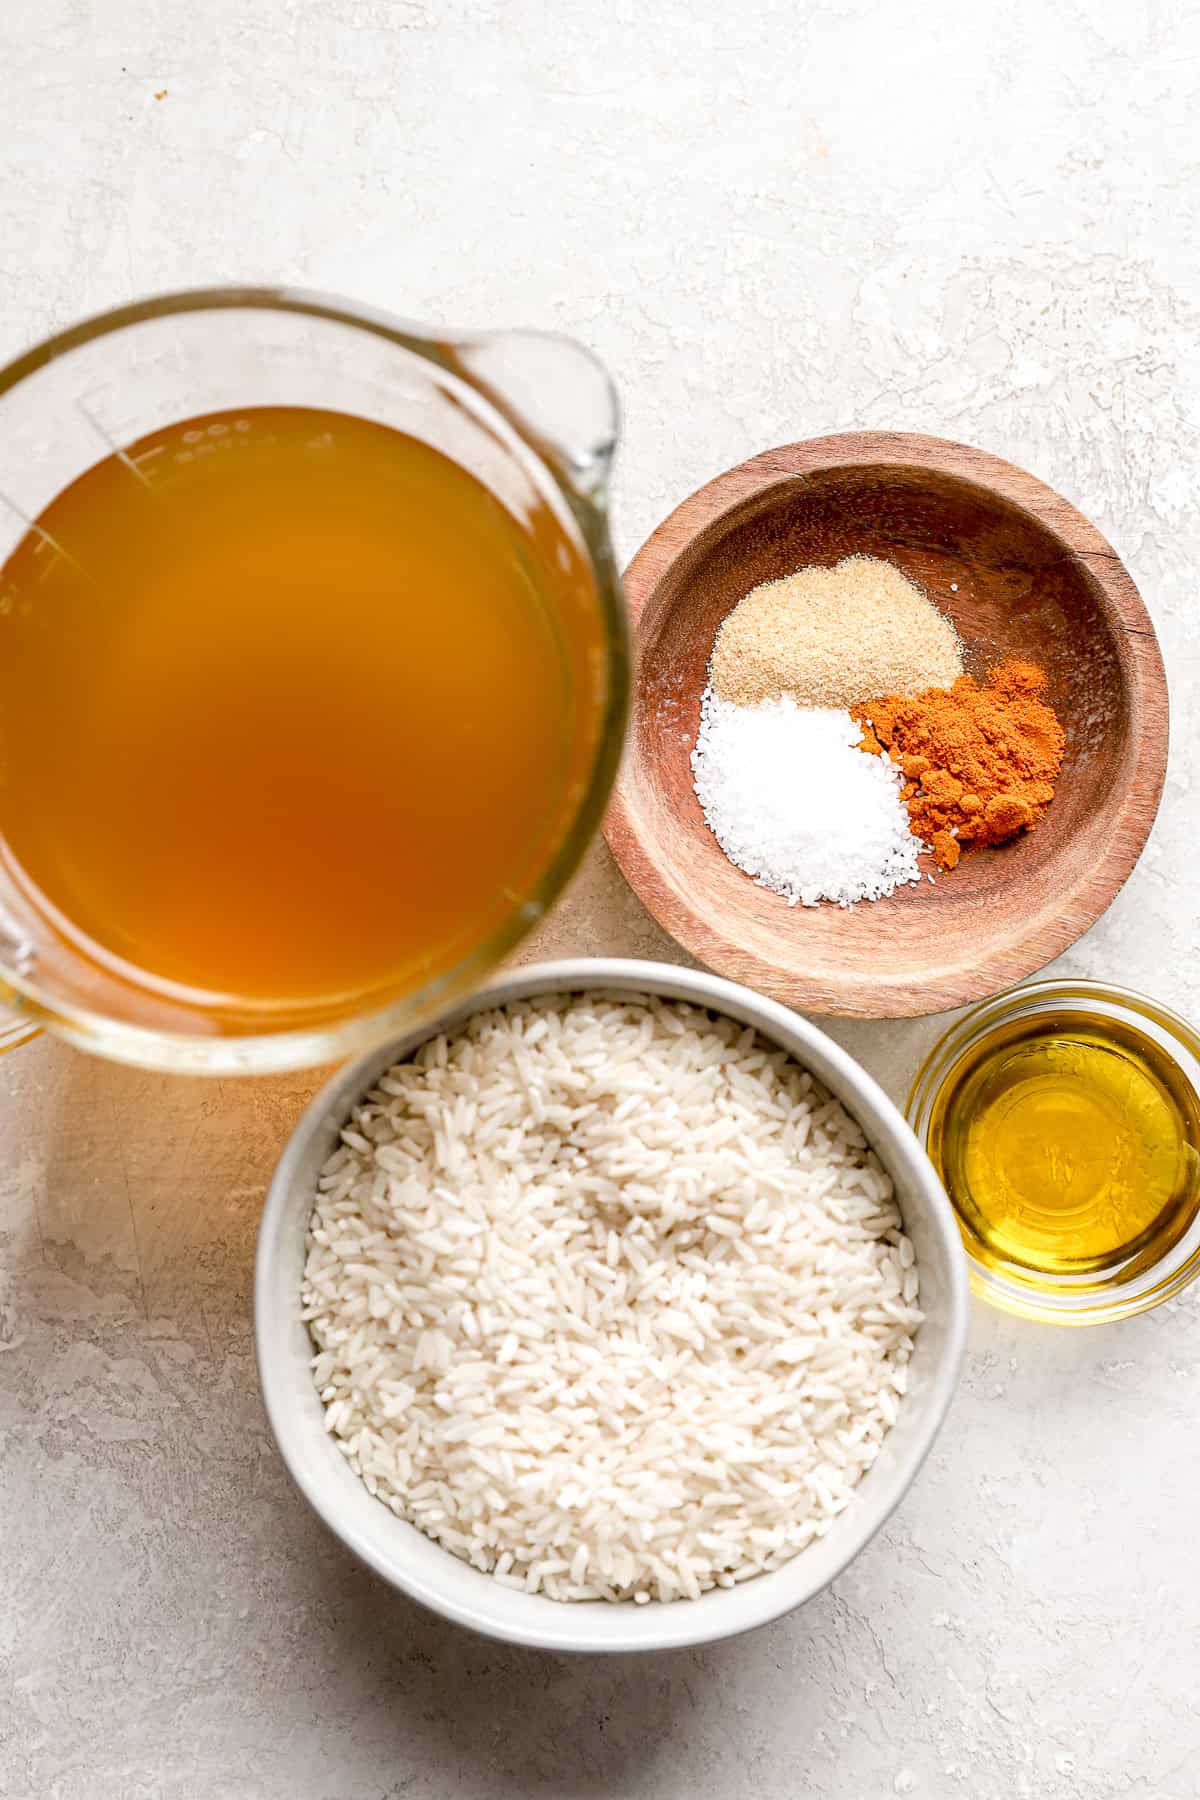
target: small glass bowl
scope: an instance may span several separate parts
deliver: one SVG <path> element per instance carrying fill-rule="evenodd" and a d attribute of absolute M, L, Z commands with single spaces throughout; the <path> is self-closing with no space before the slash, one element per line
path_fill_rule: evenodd
<path fill-rule="evenodd" d="M 958 1078 L 965 1057 L 1015 1023 L 1042 1015 L 1080 1013 L 1122 1022 L 1156 1045 L 1200 1097 L 1200 1035 L 1179 1016 L 1152 999 L 1102 982 L 1047 980 L 1009 991 L 968 1011 L 937 1041 L 917 1073 L 907 1102 L 907 1119 L 941 1174 L 930 1136 L 938 1101 Z M 1110 1322 L 1145 1311 L 1176 1295 L 1200 1273 L 1200 1206 L 1184 1232 L 1150 1265 L 1135 1256 L 1099 1288 L 1093 1277 L 1029 1275 L 1014 1263 L 999 1268 L 976 1257 L 968 1229 L 962 1229 L 972 1291 L 994 1306 L 1026 1318 L 1059 1325 L 1080 1326 Z"/>

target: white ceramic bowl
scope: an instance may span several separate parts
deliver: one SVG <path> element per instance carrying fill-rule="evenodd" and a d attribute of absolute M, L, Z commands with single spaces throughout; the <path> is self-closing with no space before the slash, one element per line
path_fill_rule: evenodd
<path fill-rule="evenodd" d="M 966 1263 L 954 1217 L 935 1174 L 909 1126 L 876 1083 L 840 1047 L 798 1015 L 724 979 L 660 963 L 580 959 L 521 969 L 505 975 L 421 1030 L 370 1052 L 340 1071 L 318 1094 L 297 1126 L 274 1174 L 260 1229 L 255 1282 L 255 1319 L 258 1366 L 267 1414 L 285 1462 L 300 1489 L 329 1528 L 376 1572 L 415 1599 L 459 1623 L 502 1640 L 561 1651 L 647 1651 L 716 1640 L 768 1622 L 807 1601 L 837 1575 L 881 1527 L 913 1481 L 945 1416 L 960 1366 L 968 1306 Z M 386 1068 L 440 1030 L 452 1031 L 477 1010 L 544 993 L 597 990 L 658 994 L 713 1009 L 750 1025 L 787 1050 L 853 1113 L 894 1181 L 905 1224 L 917 1252 L 925 1320 L 917 1336 L 907 1394 L 876 1461 L 827 1535 L 780 1569 L 694 1600 L 647 1604 L 565 1603 L 512 1591 L 436 1544 L 370 1496 L 327 1434 L 309 1366 L 313 1350 L 299 1303 L 306 1229 L 319 1172 L 354 1104 Z"/>

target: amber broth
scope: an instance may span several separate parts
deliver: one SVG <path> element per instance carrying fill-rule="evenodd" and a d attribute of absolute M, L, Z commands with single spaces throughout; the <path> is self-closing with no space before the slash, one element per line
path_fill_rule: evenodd
<path fill-rule="evenodd" d="M 596 745 L 600 628 L 590 570 L 574 538 L 548 507 L 520 521 L 464 469 L 417 439 L 342 413 L 268 408 L 190 419 L 92 467 L 48 507 L 0 575 L 0 834 L 7 864 L 46 917 L 93 957 L 186 1000 L 316 1002 L 401 991 L 435 974 L 479 943 L 528 892 L 561 839 Z"/>

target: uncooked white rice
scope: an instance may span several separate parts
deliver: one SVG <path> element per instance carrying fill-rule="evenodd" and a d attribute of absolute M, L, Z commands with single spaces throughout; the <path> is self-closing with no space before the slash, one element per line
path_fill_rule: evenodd
<path fill-rule="evenodd" d="M 441 1544 L 510 1586 L 564 1600 L 675 1600 L 776 1568 L 829 1529 L 895 1420 L 919 1315 L 917 1267 L 886 1177 L 854 1121 L 788 1057 L 733 1021 L 655 998 L 543 998 L 481 1013 L 388 1072 L 356 1110 L 320 1180 L 309 1240 L 302 1304 L 318 1352 L 312 1365 L 331 1433 L 370 1491 Z"/>

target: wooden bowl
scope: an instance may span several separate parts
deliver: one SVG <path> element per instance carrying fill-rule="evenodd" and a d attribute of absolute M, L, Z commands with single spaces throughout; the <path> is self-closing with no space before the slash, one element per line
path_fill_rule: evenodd
<path fill-rule="evenodd" d="M 846 1016 L 909 1017 L 977 1001 L 1029 975 L 1072 944 L 1107 907 L 1133 868 L 1155 817 L 1165 772 L 1169 712 L 1163 664 L 1151 622 L 1133 582 L 1109 543 L 1074 507 L 1034 477 L 992 455 L 944 440 L 896 433 L 853 433 L 772 449 L 714 479 L 684 502 L 653 533 L 626 570 L 625 587 L 641 662 L 625 762 L 605 826 L 610 847 L 640 900 L 683 947 L 716 971 L 802 1009 Z M 879 556 L 899 566 L 952 618 L 965 644 L 968 672 L 980 672 L 1009 656 L 1027 657 L 1045 668 L 1052 702 L 1068 735 L 1055 801 L 1037 828 L 1004 846 L 970 851 L 955 870 L 919 884 L 853 908 L 790 906 L 729 863 L 702 817 L 689 766 L 714 637 L 723 619 L 747 590 L 810 563 L 831 564 L 854 552 Z"/>

